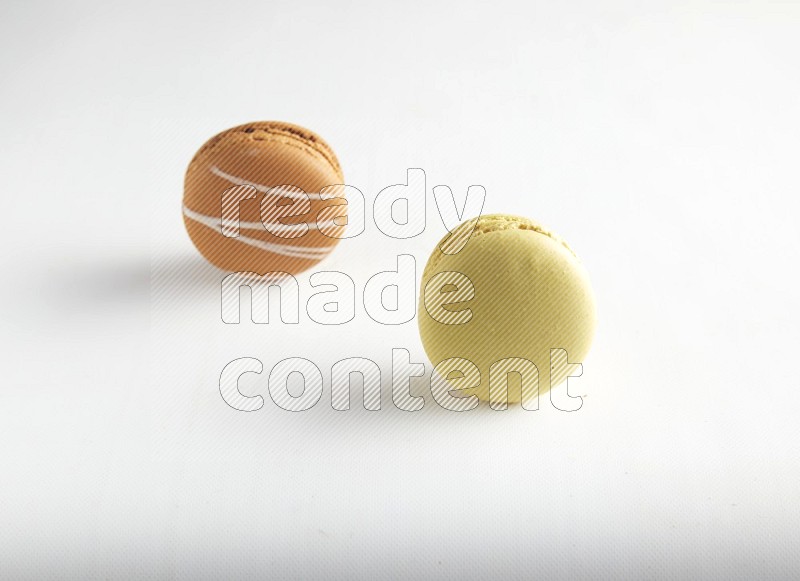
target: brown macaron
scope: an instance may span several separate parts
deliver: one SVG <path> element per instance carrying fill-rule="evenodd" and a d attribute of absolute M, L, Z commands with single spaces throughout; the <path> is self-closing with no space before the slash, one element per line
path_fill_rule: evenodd
<path fill-rule="evenodd" d="M 266 121 L 245 124 L 226 130 L 209 139 L 194 156 L 186 172 L 183 207 L 185 225 L 194 245 L 209 262 L 226 271 L 255 273 L 282 272 L 296 274 L 312 267 L 330 253 L 344 232 L 347 206 L 343 199 L 344 178 L 337 158 L 325 141 L 310 130 L 286 122 Z"/>

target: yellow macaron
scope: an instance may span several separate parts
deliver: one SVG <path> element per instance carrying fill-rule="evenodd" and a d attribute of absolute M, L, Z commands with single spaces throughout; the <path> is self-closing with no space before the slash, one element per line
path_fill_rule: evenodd
<path fill-rule="evenodd" d="M 590 350 L 596 327 L 596 306 L 587 271 L 567 244 L 548 229 L 530 219 L 512 215 L 494 214 L 467 221 L 446 236 L 434 250 L 424 270 L 421 285 L 418 323 L 423 346 L 434 366 L 452 358 L 467 359 L 480 371 L 480 384 L 472 392 L 482 400 L 490 401 L 490 381 L 498 388 L 508 386 L 507 402 L 521 402 L 538 369 L 538 393 L 544 393 L 566 380 L 572 368 L 568 363 L 581 363 Z M 459 252 L 452 253 L 459 245 L 451 242 L 467 237 L 468 241 Z M 520 371 L 514 380 L 510 371 Z"/>

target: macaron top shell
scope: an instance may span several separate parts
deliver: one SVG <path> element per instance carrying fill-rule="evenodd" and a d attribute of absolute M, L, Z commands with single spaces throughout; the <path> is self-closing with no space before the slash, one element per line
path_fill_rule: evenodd
<path fill-rule="evenodd" d="M 185 178 L 186 201 L 192 210 L 203 213 L 219 212 L 219 197 L 222 191 L 237 183 L 248 183 L 266 188 L 287 185 L 299 188 L 309 194 L 317 194 L 323 187 L 345 183 L 338 160 L 333 151 L 323 139 L 307 129 L 284 122 L 265 121 L 241 125 L 224 131 L 208 140 L 194 156 L 187 170 Z M 258 216 L 248 216 L 254 220 Z"/>
<path fill-rule="evenodd" d="M 570 363 L 581 363 L 589 351 L 595 331 L 596 317 L 595 303 L 587 272 L 568 245 L 554 233 L 535 221 L 519 216 L 496 214 L 479 217 L 479 221 L 467 221 L 460 228 L 474 228 L 469 243 L 457 254 L 446 254 L 441 251 L 442 242 L 436 247 L 423 272 L 419 316 L 419 327 L 424 348 L 434 366 L 445 359 L 458 357 L 472 361 L 481 372 L 481 385 L 474 391 L 482 400 L 489 400 L 489 374 L 492 364 L 506 358 L 524 358 L 534 363 L 539 370 L 539 394 L 544 393 L 551 388 L 550 349 L 566 349 Z M 424 303 L 426 284 L 435 274 L 447 271 L 459 272 L 467 276 L 474 286 L 474 298 L 450 308 L 455 309 L 470 308 L 473 317 L 463 324 L 442 324 L 429 314 Z M 558 385 L 570 374 L 570 368 L 563 365 L 554 370 L 552 386 Z M 508 402 L 518 402 L 521 398 L 519 386 L 510 380 Z"/>
<path fill-rule="evenodd" d="M 526 217 L 504 214 L 490 214 L 481 216 L 477 219 L 468 220 L 462 223 L 440 240 L 437 249 L 442 249 L 450 238 L 457 238 L 468 237 L 472 240 L 483 235 L 510 230 L 522 230 L 536 232 L 548 237 L 565 248 L 577 259 L 577 256 L 565 241 L 540 223 Z M 434 269 L 440 259 L 449 254 L 434 251 L 426 265 L 426 272 L 430 269 Z"/>
<path fill-rule="evenodd" d="M 191 163 L 195 162 L 199 158 L 210 153 L 221 146 L 237 146 L 262 142 L 281 142 L 298 148 L 313 156 L 321 157 L 335 170 L 339 177 L 343 179 L 340 165 L 332 149 L 320 136 L 303 127 L 286 122 L 276 121 L 260 121 L 237 126 L 224 131 L 209 139 L 196 153 Z"/>

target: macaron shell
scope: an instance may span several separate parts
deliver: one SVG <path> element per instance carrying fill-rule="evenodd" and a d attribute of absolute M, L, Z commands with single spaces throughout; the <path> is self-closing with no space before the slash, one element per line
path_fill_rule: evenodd
<path fill-rule="evenodd" d="M 465 358 L 476 364 L 481 373 L 481 385 L 473 392 L 484 400 L 489 400 L 489 370 L 492 364 L 504 358 L 517 357 L 531 360 L 539 369 L 539 394 L 547 392 L 551 388 L 550 365 L 550 350 L 554 348 L 566 349 L 570 363 L 581 363 L 590 350 L 596 324 L 595 302 L 586 270 L 563 241 L 525 218 L 488 216 L 481 220 L 468 244 L 458 254 L 446 255 L 436 248 L 423 274 L 422 289 L 434 274 L 445 271 L 460 271 L 471 280 L 475 289 L 475 297 L 462 305 L 472 309 L 472 319 L 463 325 L 445 325 L 433 319 L 424 308 L 424 292 L 420 293 L 419 325 L 423 346 L 434 365 L 445 359 L 456 357 Z M 561 384 L 572 370 L 570 365 L 556 366 L 551 386 Z M 521 398 L 518 382 L 509 381 L 509 402 L 519 402 Z M 502 227 L 486 229 L 486 224 L 498 219 Z"/>
<path fill-rule="evenodd" d="M 303 127 L 285 122 L 273 121 L 261 121 L 241 125 L 223 131 L 206 141 L 193 158 L 192 163 L 201 157 L 206 156 L 227 146 L 240 147 L 244 145 L 253 145 L 262 142 L 283 143 L 303 150 L 310 155 L 324 159 L 341 178 L 341 170 L 338 160 L 330 146 L 317 134 Z"/>
<path fill-rule="evenodd" d="M 209 140 L 197 153 L 188 167 L 185 178 L 184 219 L 189 234 L 196 247 L 213 264 L 225 270 L 258 272 L 283 271 L 295 274 L 311 267 L 336 245 L 345 226 L 332 226 L 323 234 L 314 226 L 322 208 L 337 207 L 333 214 L 326 215 L 327 220 L 346 214 L 346 206 L 340 200 L 320 200 L 317 194 L 325 187 L 345 183 L 337 159 L 324 141 L 309 130 L 281 122 L 258 122 L 244 125 L 227 130 Z M 299 189 L 309 195 L 310 212 L 302 216 L 280 219 L 283 224 L 308 223 L 310 227 L 305 235 L 293 239 L 276 236 L 261 226 L 261 202 L 268 206 L 287 202 L 281 195 L 268 191 L 279 186 L 290 186 L 299 194 Z M 261 192 L 257 199 L 243 200 L 239 205 L 239 219 L 242 224 L 256 224 L 258 228 L 242 228 L 238 238 L 224 237 L 219 230 L 192 218 L 193 214 L 216 219 L 221 217 L 221 196 L 225 190 L 239 184 L 252 184 Z M 319 254 L 319 258 L 297 257 L 304 249 Z M 338 219 L 337 223 L 344 223 L 345 219 Z"/>

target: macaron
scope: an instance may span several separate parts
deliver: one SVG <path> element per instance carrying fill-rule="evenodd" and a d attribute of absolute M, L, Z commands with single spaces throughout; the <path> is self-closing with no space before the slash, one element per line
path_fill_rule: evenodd
<path fill-rule="evenodd" d="M 332 251 L 344 231 L 347 205 L 342 198 L 344 179 L 340 165 L 333 150 L 320 136 L 305 128 L 285 122 L 265 121 L 244 124 L 224 131 L 209 139 L 192 158 L 185 175 L 183 209 L 185 226 L 194 245 L 209 262 L 226 271 L 264 273 L 275 272 L 299 273 L 315 265 Z"/>
<path fill-rule="evenodd" d="M 563 382 L 575 369 L 567 363 L 582 363 L 591 347 L 596 325 L 596 306 L 587 271 L 570 247 L 553 232 L 533 220 L 515 215 L 494 214 L 467 221 L 443 238 L 430 257 L 422 275 L 418 321 L 423 347 L 434 366 L 452 358 L 467 359 L 480 371 L 480 384 L 472 390 L 464 390 L 464 396 L 473 393 L 485 401 L 490 401 L 490 380 L 498 387 L 508 386 L 506 402 L 515 403 L 532 394 L 521 386 L 530 387 L 538 369 L 538 395 Z M 469 240 L 454 254 L 452 240 Z M 509 370 L 525 371 L 512 378 Z"/>

